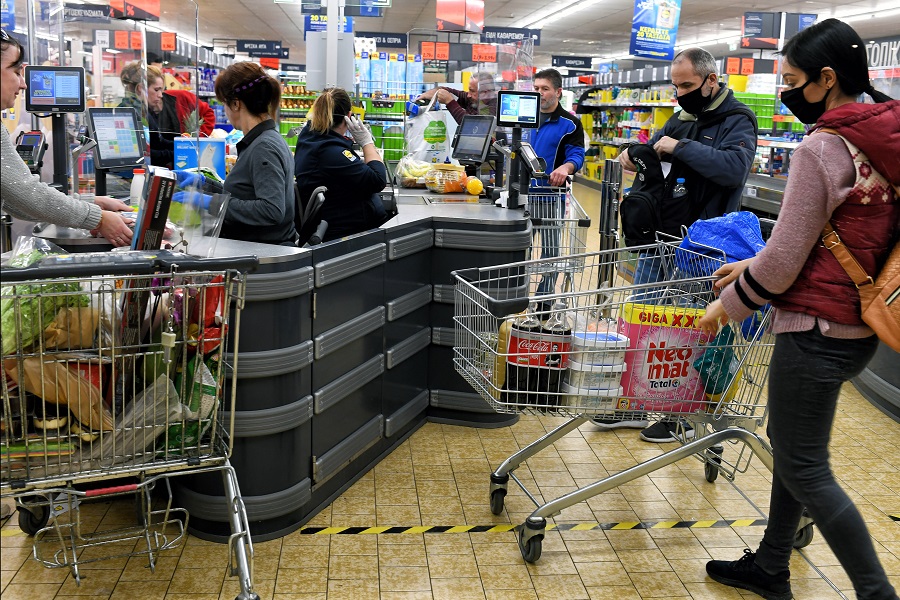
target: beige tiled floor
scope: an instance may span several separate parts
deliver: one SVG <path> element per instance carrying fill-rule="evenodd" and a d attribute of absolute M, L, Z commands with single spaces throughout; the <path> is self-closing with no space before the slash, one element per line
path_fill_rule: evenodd
<path fill-rule="evenodd" d="M 745 547 L 755 548 L 764 530 L 759 525 L 722 528 L 548 530 L 539 562 L 524 563 L 513 533 L 421 533 L 346 535 L 306 535 L 298 531 L 281 539 L 255 545 L 254 587 L 262 599 L 396 600 L 429 599 L 542 600 L 735 599 L 756 597 L 716 584 L 706 577 L 704 565 L 711 558 L 736 559 Z M 476 429 L 427 423 L 310 522 L 311 527 L 520 524 L 534 508 L 530 500 L 511 482 L 503 514 L 494 516 L 488 506 L 489 472 L 508 456 L 562 422 L 560 418 L 525 416 L 514 426 L 500 429 Z M 151 574 L 144 557 L 120 558 L 84 564 L 79 587 L 66 569 L 46 569 L 31 558 L 31 540 L 18 530 L 14 516 L 0 530 L 0 588 L 3 600 L 99 599 L 128 600 L 230 600 L 238 594 L 237 580 L 226 576 L 227 548 L 191 537 L 178 547 L 164 552 Z M 555 524 L 757 519 L 765 516 L 770 476 L 757 459 L 731 483 L 721 476 L 715 484 L 706 482 L 701 464 L 692 457 L 562 511 Z M 900 587 L 900 524 L 889 515 L 900 515 L 900 425 L 872 407 L 848 384 L 842 395 L 832 441 L 832 464 L 841 481 L 863 513 L 883 563 L 896 587 Z M 642 443 L 634 429 L 603 433 L 587 423 L 520 467 L 515 474 L 543 502 L 677 447 Z M 792 558 L 792 586 L 798 600 L 826 600 L 853 596 L 850 583 L 820 535 Z M 82 521 L 103 528 L 129 523 L 134 517 L 133 498 L 83 505 Z M 579 199 L 596 215 L 596 193 L 579 187 Z M 125 553 L 141 546 L 125 544 L 117 553 Z M 105 550 L 85 549 L 83 559 Z"/>

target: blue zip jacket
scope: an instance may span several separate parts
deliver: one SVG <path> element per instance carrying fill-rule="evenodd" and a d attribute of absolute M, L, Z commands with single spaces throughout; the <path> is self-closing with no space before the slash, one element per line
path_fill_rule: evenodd
<path fill-rule="evenodd" d="M 584 139 L 584 131 L 580 120 L 566 111 L 558 104 L 556 109 L 537 130 L 527 129 L 523 131 L 523 141 L 528 141 L 534 148 L 537 154 L 546 160 L 548 173 L 567 162 L 573 163 L 576 172 L 582 168 L 585 156 Z"/>

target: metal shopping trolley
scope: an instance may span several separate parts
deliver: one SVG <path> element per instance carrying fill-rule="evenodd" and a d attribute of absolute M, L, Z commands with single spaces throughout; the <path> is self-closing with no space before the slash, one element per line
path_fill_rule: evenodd
<path fill-rule="evenodd" d="M 722 263 L 722 258 L 684 250 L 673 243 L 581 254 L 582 269 L 573 275 L 573 289 L 548 296 L 536 294 L 542 272 L 555 258 L 456 271 L 454 367 L 496 411 L 568 417 L 568 421 L 508 458 L 491 474 L 490 504 L 493 514 L 501 514 L 511 477 L 538 507 L 517 530 L 520 549 L 527 563 L 538 561 L 548 518 L 575 504 L 695 454 L 703 463 L 710 483 L 721 473 L 729 479 L 746 470 L 754 453 L 771 471 L 772 449 L 756 432 L 768 415 L 763 395 L 774 341 L 767 331 L 768 312 L 712 337 L 703 334 L 695 324 L 713 297 L 711 273 Z M 676 433 L 683 446 L 541 505 L 513 473 L 525 461 L 595 416 L 620 419 L 675 418 L 693 425 L 697 439 L 687 443 L 683 424 Z M 650 251 L 662 264 L 667 280 L 636 285 L 623 278 L 635 252 Z M 811 521 L 798 534 L 797 548 L 810 543 Z M 611 274 L 598 288 L 598 273 Z"/>
<path fill-rule="evenodd" d="M 51 256 L 28 268 L 3 269 L 2 303 L 3 335 L 2 431 L 0 435 L 0 494 L 16 499 L 21 529 L 34 536 L 33 557 L 49 568 L 69 568 L 76 581 L 80 581 L 80 565 L 98 560 L 144 554 L 153 570 L 160 552 L 178 546 L 186 536 L 188 512 L 172 506 L 171 477 L 219 470 L 224 480 L 232 531 L 229 541 L 229 572 L 240 579 L 239 600 L 258 599 L 252 587 L 252 545 L 246 512 L 229 458 L 232 449 L 235 387 L 223 385 L 228 373 L 236 370 L 238 344 L 245 272 L 255 267 L 256 258 L 199 259 L 171 252 L 127 252 Z M 136 495 L 136 526 L 98 532 L 81 518 L 80 505 L 92 498 Z M 82 552 L 91 547 L 106 551 Z"/>
<path fill-rule="evenodd" d="M 583 266 L 583 255 L 587 250 L 587 235 L 591 220 L 572 192 L 571 187 L 555 187 L 546 186 L 531 186 L 525 203 L 525 214 L 531 218 L 533 229 L 533 243 L 529 256 L 533 259 L 554 259 L 534 262 L 530 265 L 530 273 L 541 275 L 537 293 L 542 294 L 552 293 L 556 289 L 559 274 L 563 275 L 562 290 L 572 289 L 572 275 L 579 272 Z"/>

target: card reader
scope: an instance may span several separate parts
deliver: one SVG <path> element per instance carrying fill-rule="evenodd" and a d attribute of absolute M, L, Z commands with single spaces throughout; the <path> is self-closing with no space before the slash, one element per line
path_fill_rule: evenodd
<path fill-rule="evenodd" d="M 37 172 L 42 165 L 42 161 L 43 155 L 47 147 L 43 133 L 40 131 L 30 131 L 28 132 L 22 132 L 19 136 L 16 143 L 16 151 L 32 172 Z"/>

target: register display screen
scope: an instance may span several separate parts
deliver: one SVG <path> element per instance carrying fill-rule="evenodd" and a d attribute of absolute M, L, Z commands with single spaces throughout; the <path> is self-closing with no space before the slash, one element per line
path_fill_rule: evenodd
<path fill-rule="evenodd" d="M 501 91 L 498 95 L 498 126 L 517 126 L 527 128 L 537 128 L 539 123 L 540 97 L 539 92 Z"/>
<path fill-rule="evenodd" d="M 26 111 L 39 113 L 70 112 L 84 112 L 85 108 L 84 81 L 84 69 L 80 67 L 26 66 L 25 75 L 27 85 L 26 102 Z"/>
<path fill-rule="evenodd" d="M 105 169 L 127 167 L 143 162 L 144 156 L 144 132 L 134 108 L 89 108 L 88 113 L 88 123 L 92 138 L 98 143 L 94 150 L 96 165 Z"/>
<path fill-rule="evenodd" d="M 490 115 L 465 115 L 459 127 L 454 144 L 452 157 L 464 163 L 481 164 L 484 160 L 491 142 L 494 127 L 494 117 Z"/>

